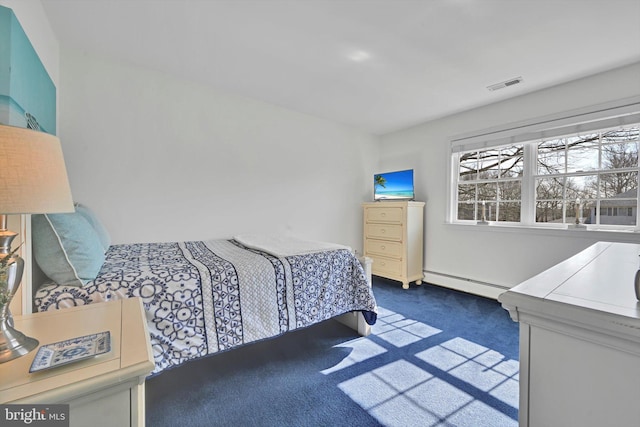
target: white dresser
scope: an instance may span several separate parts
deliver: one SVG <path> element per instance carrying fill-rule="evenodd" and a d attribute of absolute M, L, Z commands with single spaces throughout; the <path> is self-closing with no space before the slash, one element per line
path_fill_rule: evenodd
<path fill-rule="evenodd" d="M 539 427 L 560 426 L 565 427 L 640 426 L 640 304 L 635 297 L 634 278 L 639 266 L 640 244 L 599 242 L 561 263 L 545 271 L 502 294 L 498 299 L 514 320 L 520 322 L 520 395 L 519 414 L 521 427 Z"/>
<path fill-rule="evenodd" d="M 406 201 L 382 201 L 384 202 L 363 203 L 364 243 L 363 247 L 365 256 L 373 259 L 372 274 L 402 282 L 403 289 L 408 289 L 410 282 L 415 281 L 419 286 L 422 282 L 423 276 L 423 240 L 424 202 Z"/>

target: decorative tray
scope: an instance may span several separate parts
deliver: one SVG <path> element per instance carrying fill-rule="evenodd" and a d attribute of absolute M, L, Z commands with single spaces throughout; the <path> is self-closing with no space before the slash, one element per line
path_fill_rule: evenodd
<path fill-rule="evenodd" d="M 30 373 L 63 365 L 96 356 L 110 351 L 110 332 L 106 331 L 99 333 L 75 338 L 41 346 L 38 351 L 33 361 L 30 369 Z"/>

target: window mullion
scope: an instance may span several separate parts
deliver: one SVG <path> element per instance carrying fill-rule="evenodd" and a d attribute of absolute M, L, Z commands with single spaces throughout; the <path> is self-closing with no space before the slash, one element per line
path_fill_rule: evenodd
<path fill-rule="evenodd" d="M 523 225 L 531 225 L 535 224 L 535 178 L 537 163 L 537 143 L 528 143 L 524 145 L 524 161 L 522 183 L 521 216 L 521 221 Z"/>
<path fill-rule="evenodd" d="M 459 166 L 459 153 L 453 153 L 448 164 L 449 180 L 454 184 L 449 187 L 449 199 L 446 208 L 445 216 L 449 222 L 453 222 L 457 219 L 458 211 L 458 188 Z"/>

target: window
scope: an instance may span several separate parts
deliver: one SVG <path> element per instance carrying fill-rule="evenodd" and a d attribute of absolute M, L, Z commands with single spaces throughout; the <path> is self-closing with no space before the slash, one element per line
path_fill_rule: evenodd
<path fill-rule="evenodd" d="M 633 207 L 637 208 L 638 196 L 638 150 L 640 126 L 629 126 L 581 135 L 552 139 L 536 143 L 535 200 L 535 223 L 549 222 L 572 223 L 578 221 L 583 224 L 637 226 L 637 219 Z"/>
<path fill-rule="evenodd" d="M 462 153 L 459 158 L 458 199 L 458 219 L 469 220 L 503 221 L 516 222 L 520 221 L 521 211 L 521 195 L 523 164 L 523 144 L 499 148 Z"/>
<path fill-rule="evenodd" d="M 452 141 L 452 198 L 450 219 L 454 222 L 490 221 L 496 223 L 558 227 L 579 223 L 590 227 L 621 229 L 638 228 L 638 184 L 640 168 L 638 153 L 640 142 L 640 103 L 635 102 L 632 106 L 626 105 L 623 114 L 612 115 L 611 111 L 599 112 L 602 118 L 594 121 L 589 113 L 589 121 L 578 115 L 568 115 L 569 119 L 554 119 L 534 125 L 515 126 L 505 131 L 488 132 Z"/>

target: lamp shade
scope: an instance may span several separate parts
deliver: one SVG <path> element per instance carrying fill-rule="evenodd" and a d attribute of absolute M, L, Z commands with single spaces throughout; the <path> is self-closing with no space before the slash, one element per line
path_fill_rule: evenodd
<path fill-rule="evenodd" d="M 59 139 L 52 135 L 45 133 L 22 128 L 0 125 L 0 214 L 23 214 L 69 212 L 74 212 L 73 203 L 61 146 Z"/>

